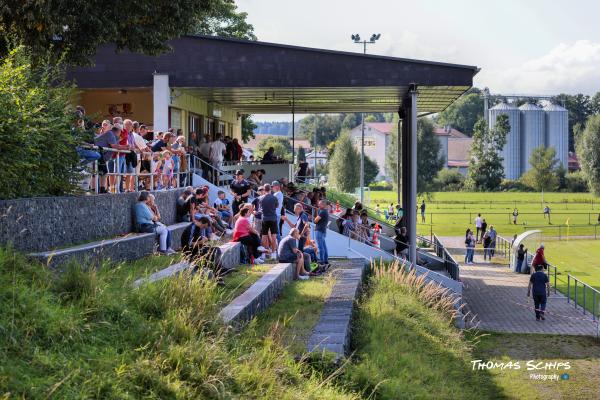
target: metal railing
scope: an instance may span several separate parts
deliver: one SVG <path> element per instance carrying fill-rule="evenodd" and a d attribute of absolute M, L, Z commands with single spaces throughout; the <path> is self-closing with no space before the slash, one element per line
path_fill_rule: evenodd
<path fill-rule="evenodd" d="M 433 238 L 433 242 L 435 245 L 435 251 L 437 256 L 443 260 L 445 270 L 450 276 L 454 280 L 460 280 L 460 266 L 441 242 L 438 237 L 434 233 Z"/>
<path fill-rule="evenodd" d="M 550 236 L 549 233 L 561 240 L 574 236 L 582 236 L 582 237 L 598 239 L 598 236 L 599 224 L 591 225 L 592 224 L 584 225 L 566 225 L 535 226 L 528 226 L 524 227 L 524 230 L 537 229 L 542 230 L 545 236 Z"/>
<path fill-rule="evenodd" d="M 165 174 L 157 171 L 143 172 L 139 172 L 141 161 L 149 161 L 152 167 L 152 160 L 137 160 L 138 153 L 143 158 L 157 153 L 147 152 L 139 152 L 94 146 L 83 146 L 84 148 L 98 151 L 103 158 L 105 153 L 112 153 L 116 155 L 108 160 L 103 160 L 107 172 L 101 174 L 99 168 L 99 161 L 84 163 L 85 167 L 91 178 L 89 184 L 85 178 L 81 183 L 89 188 L 82 188 L 87 191 L 90 187 L 96 194 L 100 193 L 101 180 L 106 179 L 108 184 L 106 189 L 109 193 L 111 188 L 114 193 L 119 193 L 124 181 L 130 177 L 134 179 L 134 191 L 139 190 L 141 181 L 150 183 L 146 190 L 153 190 L 161 188 L 159 183 L 167 178 L 168 187 L 175 188 L 185 186 L 190 179 L 190 154 L 185 155 L 188 167 L 187 169 L 182 170 L 180 161 L 178 170 L 171 173 Z M 136 166 L 132 172 L 121 171 L 121 163 L 120 158 L 124 155 L 132 153 L 136 154 Z M 183 157 L 178 154 L 177 157 Z M 108 167 L 112 165 L 112 169 Z"/>
<path fill-rule="evenodd" d="M 509 240 L 497 234 L 496 239 L 496 245 L 495 249 L 497 253 L 503 256 L 505 258 L 509 260 L 512 249 L 512 241 Z"/>
<path fill-rule="evenodd" d="M 232 182 L 234 177 L 230 172 L 224 171 L 209 163 L 197 156 L 192 155 L 191 160 L 192 170 L 205 179 L 209 181 L 217 186 L 221 186 L 228 185 Z"/>

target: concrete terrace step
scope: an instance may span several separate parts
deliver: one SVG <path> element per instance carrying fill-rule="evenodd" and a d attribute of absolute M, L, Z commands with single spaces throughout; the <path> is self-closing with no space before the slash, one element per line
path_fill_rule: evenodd
<path fill-rule="evenodd" d="M 176 275 L 190 267 L 189 262 L 183 260 L 182 262 L 171 265 L 144 278 L 140 278 L 133 283 L 134 288 L 146 283 L 151 283 Z M 241 243 L 237 242 L 230 242 L 219 246 L 221 253 L 221 264 L 224 268 L 228 269 L 236 267 L 240 264 L 240 257 Z"/>
<path fill-rule="evenodd" d="M 238 326 L 251 319 L 258 314 L 263 311 L 274 302 L 285 286 L 293 280 L 295 266 L 291 263 L 280 263 L 275 265 L 272 269 L 264 275 L 243 293 L 234 299 L 231 303 L 221 310 L 220 316 L 224 323 L 229 325 Z"/>
<path fill-rule="evenodd" d="M 351 326 L 355 301 L 359 296 L 362 281 L 366 270 L 364 259 L 352 259 L 349 266 L 335 271 L 336 281 L 329 296 L 325 302 L 320 318 L 308 342 L 308 352 L 315 352 L 327 351 L 335 353 L 336 360 L 346 355 L 349 350 L 351 335 Z"/>
<path fill-rule="evenodd" d="M 153 253 L 157 243 L 156 235 L 153 233 L 132 233 L 121 237 L 110 239 L 102 240 L 66 248 L 35 253 L 30 253 L 29 256 L 42 262 L 52 268 L 62 265 L 73 259 L 94 264 L 99 264 L 102 260 L 109 259 L 113 262 L 117 262 L 138 259 Z M 168 226 L 168 229 L 171 231 L 173 248 L 178 249 L 183 231 L 190 222 L 184 222 Z"/>

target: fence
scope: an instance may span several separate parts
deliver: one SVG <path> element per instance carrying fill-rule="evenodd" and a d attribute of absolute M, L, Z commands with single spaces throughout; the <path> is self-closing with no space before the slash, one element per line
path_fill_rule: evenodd
<path fill-rule="evenodd" d="M 579 236 L 597 240 L 598 236 L 599 224 L 594 225 L 564 225 L 542 226 L 532 226 L 524 227 L 525 230 L 534 229 L 541 230 L 545 236 L 558 238 L 558 240 L 568 239 L 571 237 Z"/>
<path fill-rule="evenodd" d="M 444 263 L 444 267 L 446 271 L 450 276 L 454 280 L 460 280 L 460 269 L 459 265 L 456 261 L 450 254 L 446 248 L 443 245 L 437 236 L 434 233 L 433 237 L 434 249 L 437 256 L 442 259 Z"/>
<path fill-rule="evenodd" d="M 86 146 L 87 149 L 98 150 L 102 153 L 112 153 L 115 155 L 111 159 L 104 161 L 104 171 L 101 171 L 99 160 L 88 163 L 88 172 L 91 177 L 90 182 L 85 179 L 81 182 L 82 189 L 87 190 L 91 188 L 97 195 L 100 191 L 102 180 L 107 179 L 108 183 L 107 187 L 112 187 L 114 192 L 119 192 L 123 184 L 131 187 L 131 182 L 127 183 L 127 178 L 133 178 L 134 187 L 133 191 L 137 191 L 140 186 L 140 181 L 143 181 L 147 189 L 154 189 L 160 186 L 161 181 L 168 183 L 167 187 L 171 186 L 175 188 L 183 186 L 189 181 L 190 173 L 190 154 L 185 154 L 187 168 L 182 171 L 183 164 L 179 158 L 179 168 L 166 175 L 161 171 L 152 171 L 152 161 L 148 160 L 151 172 L 140 172 L 141 164 L 139 159 L 133 172 L 122 171 L 121 166 L 122 162 L 120 160 L 123 155 L 134 153 L 143 156 L 150 156 L 157 153 L 146 152 L 138 153 L 128 150 L 123 150 L 93 146 Z"/>
<path fill-rule="evenodd" d="M 427 212 L 425 216 L 429 216 L 429 223 L 432 224 L 439 219 L 448 219 L 449 216 L 454 222 L 452 223 L 467 224 L 473 224 L 475 217 L 479 214 L 485 214 L 484 217 L 493 216 L 500 216 L 500 218 L 496 218 L 496 223 L 502 223 L 498 222 L 505 217 L 508 224 L 513 224 L 513 216 L 512 211 L 500 212 L 502 211 L 488 212 L 483 213 L 483 212 L 478 211 L 476 212 Z M 548 216 L 548 224 L 552 220 L 549 218 L 559 219 L 576 218 L 581 221 L 587 221 L 588 225 L 600 224 L 600 214 L 597 212 L 552 212 L 550 216 Z M 539 218 L 547 219 L 543 212 L 522 212 L 518 214 L 516 225 L 522 225 L 517 221 L 522 221 L 529 216 Z M 532 227 L 525 222 L 525 224 L 528 228 Z M 448 223 L 448 221 L 444 221 L 444 223 Z"/>
<path fill-rule="evenodd" d="M 551 286 L 555 292 L 559 291 L 567 297 L 567 302 L 573 303 L 576 309 L 580 308 L 585 316 L 588 312 L 592 315 L 593 321 L 600 317 L 600 291 L 593 287 L 585 283 L 568 273 L 566 275 L 566 281 L 555 265 L 547 264 L 548 267 L 547 272 Z"/>

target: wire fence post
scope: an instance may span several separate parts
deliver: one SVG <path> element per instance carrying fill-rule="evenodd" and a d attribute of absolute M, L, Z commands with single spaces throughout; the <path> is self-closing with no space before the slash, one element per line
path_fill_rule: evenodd
<path fill-rule="evenodd" d="M 569 304 L 570 300 L 570 274 L 567 274 L 567 301 Z"/>

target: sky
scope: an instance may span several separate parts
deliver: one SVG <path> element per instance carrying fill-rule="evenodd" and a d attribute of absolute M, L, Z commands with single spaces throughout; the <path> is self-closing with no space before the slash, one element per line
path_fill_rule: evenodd
<path fill-rule="evenodd" d="M 336 50 L 362 52 L 362 45 L 353 44 L 350 37 L 353 32 L 366 39 L 373 33 L 381 33 L 381 39 L 374 45 L 370 45 L 367 51 L 373 54 L 474 65 L 482 69 L 473 81 L 476 87 L 489 87 L 492 93 L 507 94 L 539 94 L 578 93 L 593 94 L 600 89 L 600 1 L 576 0 L 565 2 L 534 0 L 506 0 L 500 1 L 478 0 L 372 0 L 366 1 L 344 0 L 237 0 L 238 8 L 248 13 L 248 21 L 254 25 L 256 36 L 262 41 Z M 291 120 L 289 115 L 255 115 L 254 120 Z"/>

